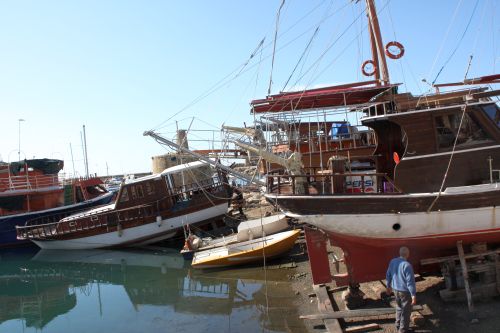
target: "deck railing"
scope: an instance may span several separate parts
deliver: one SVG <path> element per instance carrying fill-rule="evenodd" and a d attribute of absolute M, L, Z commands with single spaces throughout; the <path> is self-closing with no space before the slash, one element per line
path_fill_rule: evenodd
<path fill-rule="evenodd" d="M 95 210 L 91 211 L 82 210 L 83 213 L 74 215 L 71 219 L 62 220 L 70 215 L 68 213 L 65 217 L 63 213 L 37 218 L 27 221 L 25 226 L 16 226 L 18 239 L 43 239 L 75 232 L 82 231 L 111 226 L 120 228 L 123 223 L 140 218 L 156 217 L 160 214 L 159 209 L 158 201 L 145 205 L 131 207 L 113 211 L 111 207 L 103 209 L 97 212 Z"/>
<path fill-rule="evenodd" d="M 75 181 L 82 181 L 90 179 L 95 177 L 92 176 L 88 177 L 74 177 L 69 178 L 62 174 L 38 175 L 30 175 L 29 173 L 22 175 L 10 175 L 6 177 L 0 179 L 0 192 L 12 191 L 44 189 L 44 188 L 61 186 L 72 183 Z"/>
<path fill-rule="evenodd" d="M 44 188 L 56 186 L 60 186 L 59 179 L 57 175 L 23 175 L 15 176 L 11 175 L 5 178 L 0 178 L 0 192 L 22 190 L 31 190 Z"/>
<path fill-rule="evenodd" d="M 323 174 L 301 175 L 270 175 L 267 177 L 268 183 L 267 192 L 271 193 L 297 195 L 302 195 L 306 194 L 311 195 L 354 194 L 369 194 L 402 193 L 388 176 L 384 173 L 338 173 L 330 174 L 327 173 Z M 305 193 L 301 193 L 301 187 L 297 185 L 301 183 L 305 185 Z"/>

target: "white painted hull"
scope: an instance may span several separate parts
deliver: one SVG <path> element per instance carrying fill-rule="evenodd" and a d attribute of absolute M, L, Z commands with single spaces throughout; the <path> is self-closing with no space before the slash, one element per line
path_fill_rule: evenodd
<path fill-rule="evenodd" d="M 170 238 L 175 234 L 175 230 L 189 224 L 194 224 L 220 216 L 227 212 L 228 205 L 225 203 L 202 210 L 177 217 L 163 220 L 159 223 L 150 223 L 136 227 L 123 229 L 120 233 L 116 231 L 87 237 L 63 240 L 33 240 L 33 242 L 43 249 L 69 249 L 73 250 L 80 249 L 93 249 L 118 246 L 123 245 L 135 245 L 140 244 L 142 245 Z"/>
<path fill-rule="evenodd" d="M 390 214 L 351 214 L 299 215 L 291 213 L 286 214 L 331 233 L 369 239 L 389 239 L 387 240 L 446 237 L 450 235 L 456 236 L 462 234 L 476 234 L 487 233 L 500 230 L 500 207 L 485 207 L 480 208 L 446 211 L 425 212 Z"/>

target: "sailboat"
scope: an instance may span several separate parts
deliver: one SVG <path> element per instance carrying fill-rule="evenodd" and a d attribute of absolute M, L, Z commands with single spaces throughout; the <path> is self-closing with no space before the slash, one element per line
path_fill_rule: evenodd
<path fill-rule="evenodd" d="M 419 260 L 456 253 L 457 240 L 466 245 L 479 242 L 491 244 L 500 243 L 500 108 L 494 98 L 498 98 L 500 90 L 492 90 L 488 85 L 500 83 L 500 74 L 483 76 L 456 82 L 434 85 L 435 93 L 419 96 L 398 92 L 398 85 L 390 82 L 386 56 L 397 59 L 404 55 L 404 47 L 394 40 L 384 47 L 373 0 L 366 0 L 373 59 L 363 63 L 364 74 L 375 76 L 375 80 L 300 92 L 272 95 L 260 101 L 254 112 L 277 112 L 292 107 L 296 112 L 313 108 L 342 108 L 362 112 L 361 123 L 374 131 L 377 138 L 377 146 L 371 157 L 375 166 L 374 170 L 353 171 L 354 160 L 341 156 L 332 156 L 329 169 L 315 174 L 296 166 L 285 175 L 268 175 L 266 198 L 279 206 L 284 213 L 324 231 L 326 237 L 310 232 L 310 244 L 328 241 L 343 250 L 347 273 L 334 276 L 337 284 L 356 288 L 360 283 L 384 278 L 387 264 L 392 257 L 397 256 L 399 247 L 404 245 L 410 248 L 412 262 L 417 273 L 433 267 L 422 267 Z M 312 272 L 325 271 L 328 262 L 327 253 L 310 250 Z M 331 282 L 331 273 L 317 274 L 314 283 Z M 453 91 L 439 91 L 448 87 L 461 88 Z M 366 64 L 373 65 L 373 71 L 368 73 Z"/>

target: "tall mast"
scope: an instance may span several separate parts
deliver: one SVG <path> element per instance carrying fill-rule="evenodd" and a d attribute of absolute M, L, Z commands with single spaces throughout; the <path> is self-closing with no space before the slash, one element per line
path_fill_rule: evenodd
<path fill-rule="evenodd" d="M 374 0 L 366 0 L 367 12 L 369 24 L 369 28 L 371 45 L 373 60 L 376 67 L 375 76 L 379 80 L 377 85 L 385 85 L 390 83 L 389 75 L 387 65 L 381 33 L 375 6 Z"/>

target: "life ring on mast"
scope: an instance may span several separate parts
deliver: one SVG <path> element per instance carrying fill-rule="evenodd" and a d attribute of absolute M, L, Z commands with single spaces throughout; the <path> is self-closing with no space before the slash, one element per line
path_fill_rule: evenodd
<path fill-rule="evenodd" d="M 373 60 L 366 60 L 362 65 L 361 67 L 363 75 L 368 76 L 372 76 L 376 73 L 377 69 L 377 68 Z M 370 72 L 367 71 L 366 66 L 371 64 L 373 66 L 373 70 Z"/>
<path fill-rule="evenodd" d="M 404 46 L 400 43 L 396 41 L 392 41 L 388 43 L 387 44 L 385 48 L 385 53 L 389 58 L 394 59 L 398 59 L 402 57 L 404 55 L 405 51 Z M 391 53 L 389 49 L 391 48 L 389 47 L 395 47 L 399 49 L 399 52 L 397 53 Z"/>

